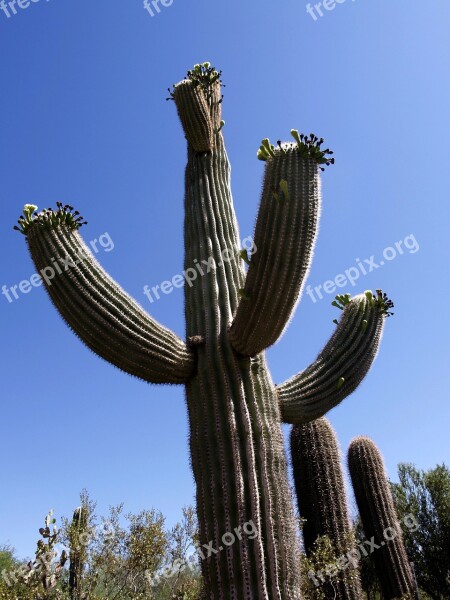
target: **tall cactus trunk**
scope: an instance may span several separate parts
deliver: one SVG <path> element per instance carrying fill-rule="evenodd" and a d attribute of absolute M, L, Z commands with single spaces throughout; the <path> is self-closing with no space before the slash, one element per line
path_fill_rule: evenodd
<path fill-rule="evenodd" d="M 209 598 L 290 598 L 299 598 L 299 561 L 291 497 L 288 484 L 279 410 L 271 380 L 262 354 L 252 358 L 243 357 L 234 351 L 228 339 L 227 331 L 238 302 L 238 290 L 243 286 L 244 274 L 237 259 L 239 243 L 229 185 L 229 166 L 221 134 L 218 132 L 214 152 L 198 155 L 190 148 L 186 177 L 186 217 L 185 221 L 186 269 L 191 268 L 195 260 L 203 267 L 204 275 L 198 277 L 192 286 L 186 286 L 187 338 L 197 342 L 197 372 L 186 387 L 191 431 L 190 445 L 196 485 L 201 544 L 212 548 L 209 552 L 204 548 L 203 573 Z M 246 535 L 253 527 L 256 534 Z"/>

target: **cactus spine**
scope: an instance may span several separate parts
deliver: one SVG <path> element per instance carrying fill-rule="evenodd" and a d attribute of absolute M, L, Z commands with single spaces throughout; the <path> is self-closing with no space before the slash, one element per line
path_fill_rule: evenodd
<path fill-rule="evenodd" d="M 327 536 L 330 540 L 337 560 L 346 555 L 353 547 L 351 530 L 343 478 L 339 446 L 333 429 L 325 417 L 306 424 L 293 426 L 290 437 L 293 472 L 300 516 L 305 520 L 303 527 L 303 537 L 306 551 L 308 555 L 314 550 L 314 543 L 320 536 Z M 332 584 L 328 583 L 322 587 L 327 599 L 360 600 L 362 593 L 358 572 L 354 567 L 341 570 L 332 580 Z"/>
<path fill-rule="evenodd" d="M 300 597 L 298 550 L 281 427 L 282 421 L 302 423 L 322 415 L 354 390 L 361 375 L 361 353 L 368 358 L 364 363 L 364 373 L 375 356 L 380 341 L 385 304 L 371 294 L 347 303 L 335 334 L 345 333 L 357 346 L 328 348 L 316 372 L 308 369 L 286 385 L 274 386 L 267 368 L 263 351 L 277 340 L 289 320 L 300 295 L 316 238 L 320 205 L 320 169 L 331 162 L 329 150 L 321 150 L 322 140 L 313 135 L 306 137 L 293 130 L 294 143 L 278 143 L 277 148 L 264 139 L 257 156 L 266 162 L 263 194 L 255 234 L 255 254 L 250 257 L 240 247 L 230 187 L 230 169 L 224 143 L 220 73 L 208 64 L 196 65 L 169 95 L 175 102 L 188 143 L 185 202 L 185 269 L 198 274 L 185 288 L 186 343 L 151 318 L 104 272 L 77 233 L 84 220 L 68 205 L 37 212 L 35 206 L 27 204 L 16 228 L 26 235 L 31 255 L 39 271 L 63 259 L 65 267 L 45 285 L 49 296 L 69 326 L 95 352 L 118 367 L 151 383 L 185 383 L 190 427 L 190 452 L 196 487 L 199 535 L 204 557 L 201 562 L 208 599 L 296 600 Z M 256 537 L 244 535 L 250 521 L 257 530 Z M 360 316 L 373 325 L 363 331 Z M 244 269 L 244 260 L 249 263 L 247 275 Z M 336 384 L 348 376 L 348 383 Z"/>
<path fill-rule="evenodd" d="M 364 531 L 367 539 L 375 542 L 377 546 L 370 555 L 375 567 L 382 589 L 383 597 L 387 600 L 403 597 L 413 598 L 415 586 L 411 569 L 403 542 L 401 530 L 388 481 L 386 475 L 382 457 L 376 445 L 368 437 L 358 437 L 353 440 L 350 446 L 348 454 L 348 463 L 354 491 Z"/>

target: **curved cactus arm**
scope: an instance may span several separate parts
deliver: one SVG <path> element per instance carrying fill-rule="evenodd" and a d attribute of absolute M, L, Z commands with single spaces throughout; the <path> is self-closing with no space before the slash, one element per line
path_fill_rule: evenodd
<path fill-rule="evenodd" d="M 300 135 L 295 129 L 291 131 L 297 143 L 279 143 L 275 148 L 267 139 L 263 141 L 258 153 L 259 158 L 266 161 L 266 167 L 261 202 L 254 235 L 255 252 L 251 259 L 244 288 L 241 292 L 241 300 L 230 330 L 230 340 L 235 349 L 243 355 L 253 356 L 275 343 L 283 333 L 301 295 L 302 287 L 309 269 L 318 228 L 320 205 L 320 165 L 330 164 L 335 159 L 327 158 L 328 150 L 321 150 L 322 140 L 311 134 L 311 138 Z"/>
<path fill-rule="evenodd" d="M 300 424 L 309 422 L 322 416 L 342 401 L 356 389 L 369 370 L 377 354 L 382 336 L 385 317 L 390 315 L 389 310 L 394 304 L 378 289 L 375 296 L 370 290 L 351 299 L 349 295 L 340 296 L 332 303 L 343 311 L 334 334 L 313 363 L 303 371 L 281 385 L 277 386 L 278 396 L 282 418 L 284 423 Z"/>
<path fill-rule="evenodd" d="M 72 208 L 58 203 L 58 210 L 47 209 L 37 214 L 33 212 L 38 208 L 27 204 L 17 228 L 26 235 L 30 254 L 44 282 L 45 287 L 54 305 L 69 326 L 92 351 L 121 369 L 146 381 L 156 383 L 186 383 L 194 371 L 194 356 L 184 342 L 173 333 L 155 321 L 103 270 L 78 233 L 82 220 Z"/>

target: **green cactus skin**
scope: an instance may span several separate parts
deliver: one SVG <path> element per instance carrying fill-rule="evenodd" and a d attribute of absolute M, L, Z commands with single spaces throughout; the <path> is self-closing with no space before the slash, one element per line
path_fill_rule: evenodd
<path fill-rule="evenodd" d="M 249 300 L 240 304 L 230 331 L 230 339 L 236 350 L 248 356 L 253 356 L 276 342 L 283 333 L 301 293 L 302 284 L 308 271 L 318 229 L 317 225 L 320 211 L 320 178 L 317 163 L 311 158 L 301 156 L 297 149 L 284 146 L 273 150 L 274 156 L 267 161 L 261 203 L 255 230 L 254 241 L 258 250 L 251 260 L 245 284 L 244 292 Z"/>
<path fill-rule="evenodd" d="M 365 534 L 369 540 L 373 537 L 376 544 L 382 546 L 369 554 L 374 564 L 382 589 L 383 597 L 387 600 L 403 597 L 413 598 L 414 588 L 413 577 L 403 541 L 401 531 L 390 488 L 385 471 L 383 460 L 380 452 L 372 440 L 362 436 L 354 439 L 350 445 L 348 455 L 348 463 L 355 496 Z M 394 539 L 387 541 L 383 534 L 388 528 L 394 529 L 396 533 Z M 388 537 L 394 537 L 389 531 Z"/>
<path fill-rule="evenodd" d="M 241 357 L 231 346 L 228 334 L 229 326 L 239 302 L 239 290 L 244 286 L 244 272 L 238 259 L 239 239 L 230 190 L 230 169 L 221 133 L 216 134 L 213 152 L 200 154 L 193 149 L 193 131 L 188 127 L 185 131 L 188 141 L 188 163 L 186 172 L 185 223 L 185 269 L 212 258 L 219 265 L 223 252 L 231 249 L 235 258 L 202 277 L 198 285 L 186 286 L 186 317 L 188 338 L 200 338 L 204 342 L 196 347 L 197 373 L 186 386 L 191 429 L 190 445 L 193 470 L 197 484 L 197 502 L 199 517 L 200 539 L 205 543 L 214 540 L 213 548 L 223 547 L 221 535 L 252 520 L 260 534 L 254 541 L 246 537 L 214 556 L 202 561 L 206 587 L 211 598 L 299 598 L 298 566 L 299 561 L 294 518 L 287 477 L 279 410 L 263 356 Z"/>
<path fill-rule="evenodd" d="M 176 87 L 174 93 L 174 99 L 176 99 L 179 117 L 185 129 L 189 127 L 192 129 L 192 135 L 191 142 L 192 146 L 196 152 L 211 152 L 214 140 L 214 133 L 208 105 L 201 88 L 193 88 L 189 81 L 185 81 Z M 190 118 L 193 122 L 189 122 Z"/>
<path fill-rule="evenodd" d="M 343 475 L 341 467 L 341 456 L 336 436 L 329 422 L 324 417 L 303 425 L 296 425 L 292 428 L 290 441 L 293 473 L 300 516 L 305 520 L 303 527 L 303 537 L 306 551 L 308 555 L 314 550 L 314 544 L 318 537 L 327 535 L 331 542 L 337 559 L 344 556 L 352 549 L 350 524 Z M 328 599 L 351 600 L 360 600 L 362 596 L 359 574 L 354 568 L 348 568 L 339 572 L 332 585 L 322 587 Z"/>
<path fill-rule="evenodd" d="M 72 264 L 45 286 L 51 299 L 69 326 L 94 352 L 125 371 L 153 383 L 185 383 L 190 427 L 191 462 L 195 478 L 200 541 L 206 558 L 201 561 L 207 598 L 229 600 L 295 600 L 300 599 L 299 548 L 281 427 L 283 406 L 287 397 L 290 405 L 285 411 L 291 421 L 301 421 L 311 408 L 304 409 L 300 391 L 274 387 L 262 351 L 281 334 L 300 295 L 302 282 L 308 270 L 317 229 L 320 197 L 319 169 L 332 162 L 320 148 L 321 140 L 293 134 L 296 144 L 281 144 L 274 150 L 267 140 L 258 154 L 266 163 L 265 189 L 257 226 L 258 249 L 251 258 L 247 284 L 230 187 L 230 169 L 222 132 L 220 74 L 207 64 L 197 65 L 170 93 L 177 107 L 188 143 L 185 203 L 185 270 L 203 266 L 203 275 L 185 288 L 186 343 L 148 316 L 102 269 L 77 233 L 84 220 L 69 205 L 36 213 L 34 205 L 27 205 L 17 227 L 27 237 L 30 253 L 39 271 L 52 263 L 50 259 L 69 256 Z M 340 364 L 333 369 L 332 355 L 326 369 L 331 376 L 332 393 L 321 393 L 313 414 L 320 417 L 354 388 L 343 383 L 337 398 L 335 388 L 343 372 Z M 366 351 L 372 358 L 376 352 L 369 345 L 378 343 L 373 326 L 366 329 Z M 350 337 L 356 322 L 350 309 L 342 317 Z M 252 540 L 245 533 L 245 525 L 251 521 L 258 533 Z M 225 545 L 222 536 L 234 532 L 236 539 L 232 545 Z M 266 323 L 257 314 L 261 310 Z"/>
<path fill-rule="evenodd" d="M 78 232 L 63 225 L 54 227 L 34 225 L 27 230 L 27 239 L 30 251 L 38 271 L 50 267 L 56 269 L 55 263 L 50 260 L 55 257 L 69 257 L 71 263 L 77 266 L 66 269 L 59 262 L 62 274 L 57 273 L 48 289 L 51 299 L 70 328 L 96 353 L 125 371 L 152 383 L 184 383 L 194 370 L 193 357 L 186 344 L 173 333 L 156 322 L 105 273 L 86 246 Z"/>
<path fill-rule="evenodd" d="M 308 368 L 277 388 L 282 418 L 285 423 L 302 424 L 318 418 L 339 403 L 356 389 L 369 370 L 377 354 L 382 337 L 385 319 L 384 305 L 370 291 L 352 298 L 345 305 L 339 322 L 334 334 L 315 360 Z"/>
<path fill-rule="evenodd" d="M 85 541 L 82 536 L 87 532 L 88 522 L 86 509 L 79 507 L 74 512 L 70 530 L 69 574 L 69 594 L 71 600 L 82 600 L 82 592 L 81 587 L 83 568 L 83 557 L 85 554 Z"/>

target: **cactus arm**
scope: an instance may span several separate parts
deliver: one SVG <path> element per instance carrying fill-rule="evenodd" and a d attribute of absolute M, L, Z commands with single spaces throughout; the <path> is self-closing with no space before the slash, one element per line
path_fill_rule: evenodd
<path fill-rule="evenodd" d="M 254 240 L 256 252 L 250 262 L 245 285 L 235 317 L 230 329 L 230 339 L 233 346 L 241 354 L 253 356 L 275 343 L 282 334 L 301 295 L 302 287 L 309 269 L 317 233 L 320 209 L 320 164 L 330 164 L 332 160 L 325 156 L 329 151 L 320 150 L 321 141 L 311 134 L 311 138 L 299 137 L 297 131 L 293 130 L 293 134 L 298 144 L 278 143 L 278 147 L 272 146 L 268 140 L 264 140 L 258 155 L 266 164 L 261 203 L 256 224 Z"/>
<path fill-rule="evenodd" d="M 277 386 L 278 396 L 282 418 L 284 423 L 302 424 L 321 417 L 352 393 L 361 383 L 376 357 L 382 337 L 385 318 L 392 303 L 378 291 L 376 296 L 369 292 L 357 296 L 350 300 L 349 296 L 342 297 L 345 303 L 341 318 L 333 335 L 315 361 L 303 371 L 281 385 Z"/>
<path fill-rule="evenodd" d="M 30 253 L 38 271 L 44 275 L 44 283 L 51 300 L 65 321 L 78 337 L 93 351 L 119 368 L 146 381 L 156 383 L 185 383 L 194 371 L 194 357 L 184 342 L 173 333 L 155 321 L 103 270 L 78 233 L 79 222 L 72 221 L 70 207 L 59 206 L 59 210 L 45 210 L 22 224 L 27 240 Z"/>

